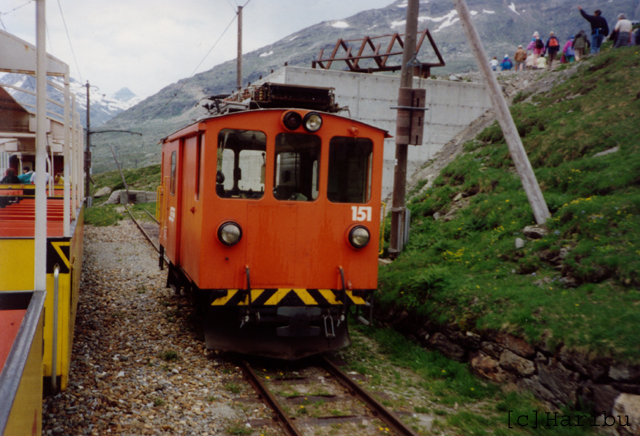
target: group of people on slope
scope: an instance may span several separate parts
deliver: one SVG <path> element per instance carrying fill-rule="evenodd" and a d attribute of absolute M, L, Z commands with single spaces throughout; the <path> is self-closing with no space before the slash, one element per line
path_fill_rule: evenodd
<path fill-rule="evenodd" d="M 608 36 L 614 43 L 613 47 L 616 48 L 634 45 L 640 45 L 640 30 L 633 31 L 633 25 L 626 15 L 622 13 L 618 15 L 617 22 L 609 36 L 609 28 L 606 19 L 602 16 L 602 12 L 598 9 L 594 11 L 594 15 L 589 15 L 578 5 L 581 15 L 591 24 L 591 42 L 594 54 L 598 53 L 604 38 Z"/>
<path fill-rule="evenodd" d="M 579 12 L 591 24 L 591 38 L 582 30 L 575 35 L 571 35 L 563 46 L 552 30 L 546 42 L 544 42 L 537 31 L 533 33 L 533 37 L 525 49 L 522 45 L 519 45 L 514 57 L 516 71 L 522 71 L 526 69 L 537 69 L 552 68 L 553 63 L 561 52 L 560 62 L 568 62 L 579 61 L 585 53 L 597 54 L 605 37 L 609 36 L 609 28 L 606 20 L 599 9 L 592 15 L 588 14 L 578 5 Z M 633 32 L 632 23 L 627 18 L 625 14 L 619 14 L 617 23 L 611 35 L 610 39 L 614 40 L 614 48 L 630 45 L 640 44 L 640 28 Z M 500 65 L 495 56 L 489 63 L 495 72 L 499 64 L 504 72 L 512 69 L 514 65 L 506 54 Z"/>

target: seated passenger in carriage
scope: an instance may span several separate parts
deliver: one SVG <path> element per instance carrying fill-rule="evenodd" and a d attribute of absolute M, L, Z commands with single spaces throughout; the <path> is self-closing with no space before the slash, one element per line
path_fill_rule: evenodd
<path fill-rule="evenodd" d="M 5 177 L 0 181 L 0 183 L 5 184 L 21 184 L 21 182 L 19 178 L 15 175 L 15 170 L 12 168 L 8 168 L 5 173 Z"/>

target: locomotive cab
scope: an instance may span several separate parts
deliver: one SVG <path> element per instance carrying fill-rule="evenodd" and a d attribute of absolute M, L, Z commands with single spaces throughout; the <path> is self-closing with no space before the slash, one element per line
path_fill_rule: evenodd
<path fill-rule="evenodd" d="M 385 131 L 353 120 L 328 113 L 297 109 L 265 109 L 232 113 L 208 118 L 171 135 L 163 141 L 160 242 L 170 261 L 168 285 L 189 292 L 204 318 L 207 348 L 292 359 L 350 344 L 345 313 L 350 307 L 371 308 L 373 290 L 377 287 L 377 263 L 380 220 L 382 163 Z"/>

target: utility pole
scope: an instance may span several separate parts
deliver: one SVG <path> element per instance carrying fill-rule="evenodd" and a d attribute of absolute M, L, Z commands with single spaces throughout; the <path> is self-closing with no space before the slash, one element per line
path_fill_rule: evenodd
<path fill-rule="evenodd" d="M 86 86 L 86 139 L 85 162 L 85 195 L 87 199 L 86 207 L 90 207 L 91 198 L 90 191 L 90 176 L 91 162 L 90 139 L 90 85 L 87 79 Z"/>
<path fill-rule="evenodd" d="M 511 155 L 534 214 L 535 219 L 538 224 L 543 224 L 551 216 L 532 168 L 503 94 L 495 76 L 490 68 L 487 57 L 467 6 L 465 0 L 453 0 L 468 40 L 477 63 L 482 77 L 489 94 Z"/>
<path fill-rule="evenodd" d="M 243 7 L 238 5 L 238 33 L 237 42 L 238 46 L 237 47 L 237 88 L 239 91 L 242 87 L 242 13 Z"/>
<path fill-rule="evenodd" d="M 391 212 L 391 228 L 389 254 L 392 259 L 396 259 L 401 249 L 401 240 L 400 229 L 404 229 L 406 182 L 407 177 L 408 135 L 396 133 L 396 150 L 395 159 L 393 196 Z M 412 88 L 413 82 L 413 65 L 409 65 L 415 54 L 419 7 L 419 0 L 408 0 L 401 74 L 401 81 L 400 88 Z M 401 119 L 406 116 L 403 110 L 398 110 L 397 119 L 397 129 L 401 124 Z M 401 107 L 407 103 L 399 99 L 397 106 Z"/>

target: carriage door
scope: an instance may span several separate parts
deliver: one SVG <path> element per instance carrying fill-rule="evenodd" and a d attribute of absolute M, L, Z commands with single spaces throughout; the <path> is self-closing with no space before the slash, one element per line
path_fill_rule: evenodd
<path fill-rule="evenodd" d="M 181 148 L 182 141 L 176 140 L 169 145 L 165 147 L 165 159 L 164 166 L 167 170 L 163 175 L 163 179 L 165 203 L 165 209 L 163 215 L 163 232 L 166 236 L 165 250 L 167 256 L 175 266 L 180 264 L 179 254 L 180 246 L 180 210 L 182 193 Z"/>
<path fill-rule="evenodd" d="M 201 167 L 200 163 L 201 151 L 204 135 L 190 137 L 184 140 L 182 166 L 185 170 L 182 178 L 180 228 L 181 228 L 180 261 L 183 268 L 193 278 L 197 273 L 196 269 L 198 265 L 201 231 L 200 233 L 202 214 L 200 198 L 200 171 Z"/>

